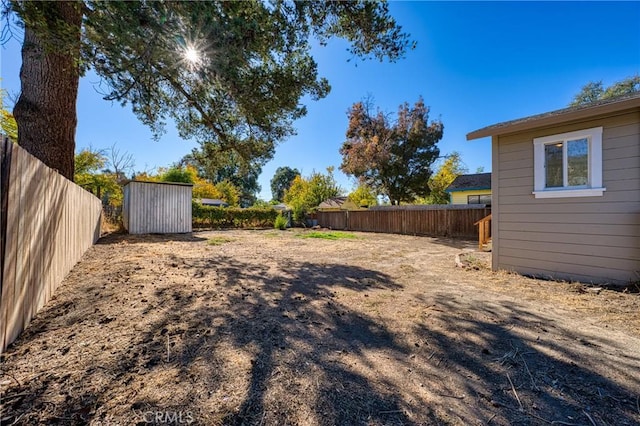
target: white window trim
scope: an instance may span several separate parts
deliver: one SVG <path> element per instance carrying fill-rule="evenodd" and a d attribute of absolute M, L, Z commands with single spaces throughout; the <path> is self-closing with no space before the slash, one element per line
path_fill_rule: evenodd
<path fill-rule="evenodd" d="M 576 197 L 602 196 L 606 188 L 602 187 L 602 127 L 597 127 L 588 129 L 536 138 L 533 139 L 534 147 L 534 188 L 533 195 L 537 198 L 553 198 Z M 545 145 L 562 142 L 565 143 L 570 140 L 582 139 L 585 138 L 589 141 L 589 150 L 588 154 L 589 168 L 589 181 L 586 186 L 574 187 L 545 188 Z"/>

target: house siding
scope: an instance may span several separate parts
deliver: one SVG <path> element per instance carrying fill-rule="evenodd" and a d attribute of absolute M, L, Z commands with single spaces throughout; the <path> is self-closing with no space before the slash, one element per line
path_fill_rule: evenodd
<path fill-rule="evenodd" d="M 492 186 L 493 190 L 493 268 L 511 270 L 525 274 L 562 279 L 573 279 L 589 282 L 608 282 L 622 284 L 637 280 L 640 269 L 640 111 L 636 109 L 629 112 L 532 130 L 508 135 L 494 136 L 492 144 L 493 158 Z M 603 126 L 603 185 L 606 189 L 602 197 L 550 198 L 535 198 L 532 194 L 534 182 L 533 138 Z"/>
<path fill-rule="evenodd" d="M 450 194 L 451 200 L 451 204 L 468 204 L 468 195 L 491 195 L 491 189 L 487 189 L 485 190 L 475 190 L 455 191 L 451 191 Z"/>

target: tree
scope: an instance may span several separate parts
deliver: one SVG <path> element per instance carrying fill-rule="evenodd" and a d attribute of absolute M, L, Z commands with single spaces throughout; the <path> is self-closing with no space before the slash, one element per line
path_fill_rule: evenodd
<path fill-rule="evenodd" d="M 309 187 L 308 201 L 311 208 L 315 208 L 321 203 L 326 200 L 341 195 L 342 190 L 337 183 L 333 174 L 334 170 L 333 166 L 326 168 L 327 172 L 326 174 L 313 171 L 308 179 Z"/>
<path fill-rule="evenodd" d="M 221 196 L 220 198 L 224 200 L 229 206 L 234 207 L 239 206 L 240 198 L 240 191 L 231 181 L 227 180 L 223 180 L 215 185 L 217 190 L 220 192 Z"/>
<path fill-rule="evenodd" d="M 18 137 L 17 125 L 14 117 L 11 112 L 10 112 L 3 107 L 0 111 L 0 124 L 2 132 L 12 140 L 17 141 Z"/>
<path fill-rule="evenodd" d="M 369 207 L 379 204 L 375 193 L 371 188 L 364 184 L 359 184 L 356 189 L 355 189 L 348 195 L 348 199 L 355 204 L 360 207 Z"/>
<path fill-rule="evenodd" d="M 295 177 L 300 175 L 300 172 L 296 169 L 286 166 L 282 167 L 278 167 L 275 172 L 270 182 L 273 200 L 282 201 L 284 197 L 285 192 L 289 189 L 292 184 Z"/>
<path fill-rule="evenodd" d="M 247 207 L 253 205 L 257 198 L 257 194 L 261 188 L 258 182 L 259 176 L 262 170 L 263 161 L 259 159 L 246 160 L 233 150 L 222 150 L 216 145 L 209 143 L 205 143 L 199 148 L 193 149 L 191 153 L 183 157 L 178 164 L 183 166 L 190 165 L 196 168 L 198 176 L 214 183 L 218 183 L 228 179 L 234 186 L 240 190 L 239 200 L 241 207 Z"/>
<path fill-rule="evenodd" d="M 576 94 L 569 106 L 573 106 L 586 105 L 596 101 L 608 99 L 640 92 L 640 75 L 626 78 L 613 84 L 605 89 L 603 85 L 602 81 L 590 82 L 583 86 L 580 92 Z"/>
<path fill-rule="evenodd" d="M 429 109 L 420 98 L 411 109 L 407 103 L 400 106 L 395 122 L 391 122 L 389 118 L 379 110 L 375 115 L 371 113 L 371 105 L 360 102 L 353 105 L 348 112 L 349 123 L 346 135 L 347 139 L 340 149 L 343 159 L 341 167 L 342 171 L 359 179 L 360 182 L 369 186 L 378 193 L 387 196 L 392 204 L 413 201 L 416 197 L 429 195 L 428 180 L 432 173 L 431 165 L 438 158 L 439 150 L 436 145 L 443 135 L 443 125 L 439 120 L 428 122 Z"/>
<path fill-rule="evenodd" d="M 166 170 L 161 170 L 161 173 L 159 175 L 159 180 L 162 182 L 187 183 L 194 184 L 197 179 L 197 172 L 195 168 L 188 166 L 187 167 L 173 166 Z"/>
<path fill-rule="evenodd" d="M 4 134 L 14 141 L 17 141 L 18 136 L 17 125 L 14 117 L 12 113 L 6 109 L 4 101 L 6 96 L 6 92 L 4 89 L 0 89 L 0 99 L 1 103 L 0 114 L 0 128 L 3 134 Z"/>
<path fill-rule="evenodd" d="M 427 204 L 449 204 L 449 194 L 445 192 L 446 188 L 460 175 L 464 174 L 468 171 L 461 159 L 460 153 L 454 152 L 446 157 L 446 158 L 436 173 L 429 179 L 428 184 L 430 190 L 430 194 L 425 200 Z"/>
<path fill-rule="evenodd" d="M 109 165 L 108 172 L 115 175 L 120 185 L 123 185 L 127 181 L 126 172 L 132 172 L 135 165 L 133 155 L 127 152 L 122 152 L 115 143 L 109 149 L 107 153 Z"/>
<path fill-rule="evenodd" d="M 103 150 L 97 150 L 90 147 L 80 151 L 75 157 L 74 181 L 80 186 L 100 198 L 104 204 L 115 206 L 121 205 L 122 199 L 122 189 L 117 180 L 116 175 L 104 170 L 108 163 L 108 159 Z"/>
<path fill-rule="evenodd" d="M 270 158 L 277 143 L 293 133 L 293 122 L 307 113 L 300 101 L 304 96 L 319 100 L 329 94 L 330 86 L 326 80 L 318 76 L 317 66 L 311 55 L 311 36 L 325 44 L 329 38 L 336 36 L 348 40 L 352 55 L 394 61 L 402 57 L 409 46 L 408 37 L 390 15 L 386 2 L 300 2 L 289 0 L 272 2 L 250 1 L 146 2 L 84 0 L 49 2 L 12 1 L 10 5 L 25 27 L 21 79 L 22 91 L 14 112 L 20 130 L 18 143 L 52 167 L 72 179 L 78 79 L 85 69 L 92 67 L 110 88 L 104 98 L 131 105 L 134 113 L 159 136 L 167 119 L 175 120 L 180 136 L 228 149 L 232 148 L 245 158 Z"/>
<path fill-rule="evenodd" d="M 75 134 L 77 121 L 76 110 L 76 102 L 80 73 L 80 48 L 82 15 L 82 3 L 70 1 L 50 2 L 15 1 L 11 3 L 23 19 L 25 30 L 22 52 L 22 65 L 20 73 L 21 85 L 21 92 L 13 111 L 18 127 L 18 144 L 50 167 L 59 171 L 64 176 L 73 181 L 74 171 Z"/>
<path fill-rule="evenodd" d="M 159 177 L 159 181 L 164 182 L 187 183 L 193 184 L 193 188 L 192 195 L 194 199 L 203 198 L 218 198 L 224 200 L 228 204 L 235 207 L 239 205 L 240 197 L 240 191 L 230 180 L 226 179 L 214 184 L 209 180 L 199 177 L 196 167 L 189 165 L 185 167 L 179 166 L 173 166 L 166 170 L 161 170 Z"/>
<path fill-rule="evenodd" d="M 333 167 L 328 167 L 326 175 L 315 171 L 306 179 L 299 175 L 295 177 L 290 187 L 285 193 L 284 197 L 284 202 L 292 208 L 293 214 L 293 219 L 297 222 L 303 221 L 306 215 L 315 208 L 322 202 L 330 198 L 338 196 L 342 192 L 333 175 Z"/>

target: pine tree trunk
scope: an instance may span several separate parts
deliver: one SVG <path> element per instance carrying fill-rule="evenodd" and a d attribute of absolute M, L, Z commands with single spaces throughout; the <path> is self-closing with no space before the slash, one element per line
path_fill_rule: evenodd
<path fill-rule="evenodd" d="M 62 37 L 65 41 L 56 45 L 43 43 L 43 33 L 35 30 L 33 25 L 25 21 L 25 33 L 22 51 L 22 66 L 20 71 L 21 93 L 13 111 L 18 127 L 18 144 L 50 167 L 57 170 L 68 179 L 73 180 L 74 168 L 75 134 L 77 122 L 76 105 L 80 72 L 79 68 L 80 50 L 80 33 L 82 21 L 82 12 L 79 2 L 44 2 L 37 7 L 47 8 L 43 11 L 48 27 L 47 40 L 57 40 L 56 31 L 60 31 L 59 19 L 66 24 L 62 27 L 66 33 Z M 58 24 L 50 24 L 57 20 Z"/>

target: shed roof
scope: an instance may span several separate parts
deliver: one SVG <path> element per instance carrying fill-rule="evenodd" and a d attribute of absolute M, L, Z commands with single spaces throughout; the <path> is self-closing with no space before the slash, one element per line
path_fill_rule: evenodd
<path fill-rule="evenodd" d="M 125 186 L 131 183 L 141 183 L 154 184 L 167 185 L 188 186 L 195 186 L 191 183 L 174 182 L 154 181 L 134 180 L 129 180 L 125 185 Z"/>
<path fill-rule="evenodd" d="M 633 94 L 594 102 L 589 104 L 566 108 L 527 117 L 499 123 L 476 130 L 471 132 L 466 135 L 467 140 L 471 140 L 489 136 L 501 135 L 518 132 L 549 125 L 554 125 L 573 120 L 588 119 L 598 115 L 609 114 L 640 107 L 640 93 Z"/>
<path fill-rule="evenodd" d="M 445 192 L 468 190 L 491 189 L 491 173 L 468 174 L 457 176 L 451 184 L 447 188 Z"/>

